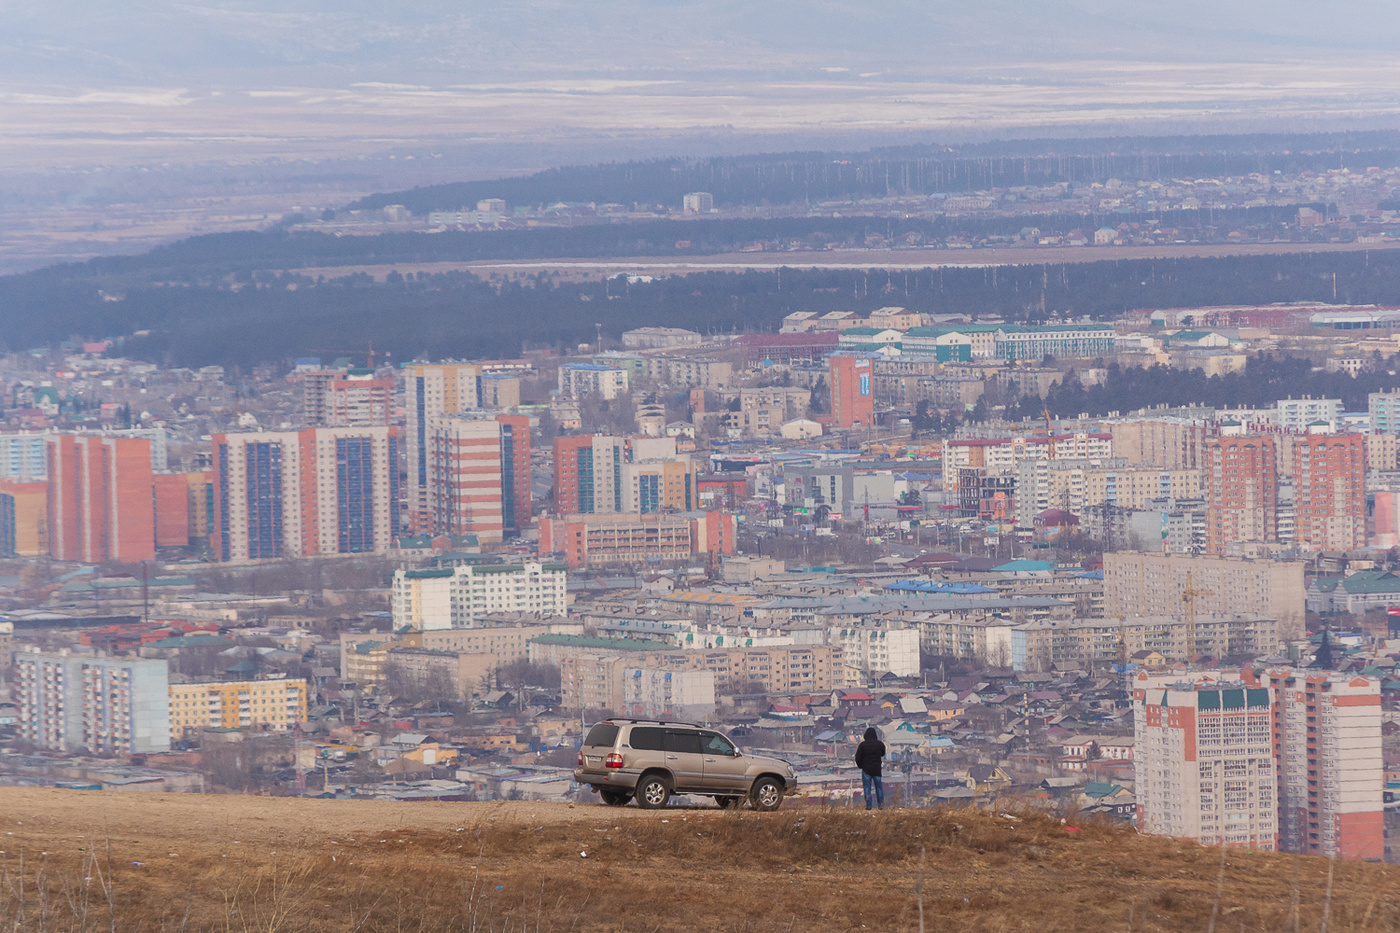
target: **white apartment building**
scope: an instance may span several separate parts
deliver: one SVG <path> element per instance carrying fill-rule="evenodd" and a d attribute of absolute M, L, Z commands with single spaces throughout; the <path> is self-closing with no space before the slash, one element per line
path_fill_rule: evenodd
<path fill-rule="evenodd" d="M 715 712 L 715 673 L 704 670 L 673 670 L 651 667 L 629 667 L 622 670 L 623 708 L 618 711 L 621 715 L 645 719 L 696 721 L 713 719 Z"/>
<path fill-rule="evenodd" d="M 1369 428 L 1373 434 L 1384 434 L 1393 435 L 1400 434 L 1400 390 L 1391 390 L 1368 394 Z"/>
<path fill-rule="evenodd" d="M 427 508 L 429 523 L 426 529 L 436 534 L 472 534 L 482 543 L 502 541 L 504 531 L 503 470 L 501 451 L 502 425 L 493 418 L 470 418 L 440 414 L 428 420 L 427 465 Z"/>
<path fill-rule="evenodd" d="M 1241 683 L 1171 683 L 1178 675 L 1140 675 L 1134 683 L 1135 759 L 1138 831 L 1196 841 L 1204 845 L 1275 850 L 1278 844 L 1278 783 L 1273 744 L 1273 689 Z"/>
<path fill-rule="evenodd" d="M 1109 618 L 1148 616 L 1187 617 L 1193 603 L 1197 616 L 1263 616 L 1277 620 L 1279 637 L 1295 637 L 1302 629 L 1306 598 L 1302 562 L 1259 559 L 1255 560 L 1119 551 L 1104 554 L 1104 615 Z M 1187 603 L 1188 586 L 1195 595 Z"/>
<path fill-rule="evenodd" d="M 1381 860 L 1385 857 L 1383 799 L 1384 769 L 1381 733 L 1382 716 L 1379 681 L 1373 678 L 1322 671 L 1267 671 L 1261 679 L 1274 690 L 1279 743 L 1280 849 L 1328 857 Z"/>
<path fill-rule="evenodd" d="M 392 584 L 391 605 L 395 629 L 407 626 L 423 632 L 439 630 L 472 628 L 481 615 L 505 612 L 520 612 L 561 615 L 566 613 L 566 567 L 562 564 L 530 562 L 513 565 L 458 566 L 452 569 L 396 570 Z"/>
<path fill-rule="evenodd" d="M 610 400 L 629 390 L 628 370 L 622 368 L 590 363 L 567 363 L 560 366 L 558 373 L 558 389 L 561 396 L 577 399 L 587 395 L 595 394 L 606 400 Z"/>
<path fill-rule="evenodd" d="M 866 674 L 874 674 L 888 672 L 900 677 L 918 676 L 921 669 L 919 652 L 920 634 L 917 627 L 906 627 L 901 624 L 879 625 L 843 625 L 830 628 L 827 634 L 827 644 L 841 646 L 846 666 Z"/>
<path fill-rule="evenodd" d="M 14 697 L 17 702 L 20 738 L 44 749 L 127 755 L 161 752 L 170 750 L 170 705 L 167 662 L 163 660 L 86 657 L 31 651 L 16 655 Z"/>
<path fill-rule="evenodd" d="M 407 466 L 406 499 L 410 531 L 423 534 L 428 528 L 429 445 L 430 420 L 437 416 L 455 414 L 481 407 L 481 366 L 469 363 L 414 363 L 403 368 Z"/>
<path fill-rule="evenodd" d="M 1329 433 L 1336 431 L 1341 420 L 1343 405 L 1340 399 L 1307 398 L 1279 400 L 1276 404 L 1277 423 L 1284 432 L 1306 433 L 1309 425 L 1318 421 L 1327 422 Z"/>
<path fill-rule="evenodd" d="M 383 552 L 391 547 L 398 530 L 399 483 L 397 426 L 312 428 L 297 432 L 258 432 L 215 435 L 215 550 L 222 561 Z"/>

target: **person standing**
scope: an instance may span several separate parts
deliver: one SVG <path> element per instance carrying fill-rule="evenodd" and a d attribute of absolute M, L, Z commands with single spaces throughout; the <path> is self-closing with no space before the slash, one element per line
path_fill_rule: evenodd
<path fill-rule="evenodd" d="M 867 810 L 872 809 L 872 804 L 883 810 L 882 760 L 886 754 L 886 747 L 879 738 L 876 729 L 872 726 L 865 731 L 863 740 L 856 749 L 855 762 L 862 772 L 863 793 Z"/>

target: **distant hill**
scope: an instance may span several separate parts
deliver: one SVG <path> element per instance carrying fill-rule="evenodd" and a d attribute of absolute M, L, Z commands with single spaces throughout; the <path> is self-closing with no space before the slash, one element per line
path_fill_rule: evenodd
<path fill-rule="evenodd" d="M 1003 187 L 1101 183 L 1115 177 L 1128 181 L 1165 181 L 1176 178 L 1329 170 L 1344 162 L 1391 168 L 1400 163 L 1400 131 L 1325 134 L 1277 134 L 1005 141 L 953 147 L 928 146 L 853 152 L 794 152 L 699 159 L 664 159 L 556 168 L 522 177 L 429 186 L 372 195 L 350 204 L 346 210 L 379 208 L 400 203 L 420 217 L 432 211 L 471 209 L 483 198 L 501 198 L 513 206 L 539 207 L 561 202 L 679 206 L 686 192 L 708 191 L 720 206 L 808 203 L 844 199 L 961 192 Z"/>

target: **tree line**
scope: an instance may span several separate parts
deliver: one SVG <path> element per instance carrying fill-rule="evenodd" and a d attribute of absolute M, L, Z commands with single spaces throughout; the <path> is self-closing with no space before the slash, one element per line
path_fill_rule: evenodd
<path fill-rule="evenodd" d="M 614 340 L 625 330 L 652 324 L 683 327 L 706 333 L 773 332 L 790 311 L 870 310 L 895 304 L 929 314 L 960 313 L 1036 324 L 1058 317 L 1109 320 L 1135 309 L 1308 301 L 1400 305 L 1400 250 L 1359 251 L 1171 259 L 1114 260 L 1084 263 L 906 270 L 830 269 L 696 273 L 628 284 L 615 280 L 565 281 L 546 274 L 495 282 L 464 272 L 421 273 L 375 282 L 367 276 L 321 281 L 282 271 L 241 272 L 224 277 L 175 283 L 153 272 L 101 276 L 88 267 L 71 267 L 67 277 L 51 272 L 0 280 L 0 310 L 8 324 L 0 336 L 11 351 L 55 344 L 65 339 L 121 338 L 113 353 L 170 365 L 255 365 L 317 354 L 333 333 L 337 347 L 373 343 L 397 359 L 515 356 L 526 346 L 567 348 L 593 340 L 596 323 Z M 1078 402 L 1064 402 L 1072 413 L 1088 409 Z"/>

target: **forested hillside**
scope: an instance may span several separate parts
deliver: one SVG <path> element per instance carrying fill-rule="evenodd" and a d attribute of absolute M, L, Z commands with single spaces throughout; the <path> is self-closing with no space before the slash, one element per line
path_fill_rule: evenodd
<path fill-rule="evenodd" d="M 563 282 L 546 275 L 496 285 L 465 272 L 396 276 L 378 285 L 364 275 L 321 282 L 285 272 L 242 269 L 199 281 L 170 278 L 183 266 L 122 270 L 117 259 L 0 280 L 0 310 L 8 324 L 2 335 L 9 349 L 46 345 L 71 337 L 119 337 L 146 330 L 149 334 L 127 340 L 116 352 L 176 365 L 243 365 L 287 359 L 316 351 L 333 332 L 338 346 L 355 346 L 370 341 L 396 358 L 513 355 L 524 345 L 567 346 L 592 339 L 596 322 L 614 337 L 632 327 L 661 323 L 709 332 L 772 331 L 790 310 L 866 310 L 895 304 L 930 313 L 961 312 L 1035 322 L 1054 314 L 1108 319 L 1135 308 L 1313 300 L 1400 305 L 1400 251 L 1354 251 L 1203 259 L 1139 260 L 905 271 L 784 269 L 781 273 L 699 273 L 644 282 Z"/>
<path fill-rule="evenodd" d="M 368 196 L 346 209 L 376 208 L 399 203 L 420 216 L 434 210 L 471 209 L 482 198 L 502 198 L 512 205 L 545 206 L 561 202 L 679 205 L 685 192 L 710 191 L 718 206 L 807 203 L 834 200 L 965 192 L 1002 187 L 1103 183 L 1111 178 L 1139 181 L 1330 170 L 1342 165 L 1392 167 L 1400 163 L 1400 135 L 1391 131 L 1346 134 L 1264 135 L 1013 141 L 954 147 L 927 146 L 852 152 L 785 153 L 696 159 L 668 159 L 557 168 L 523 177 L 430 186 Z"/>

